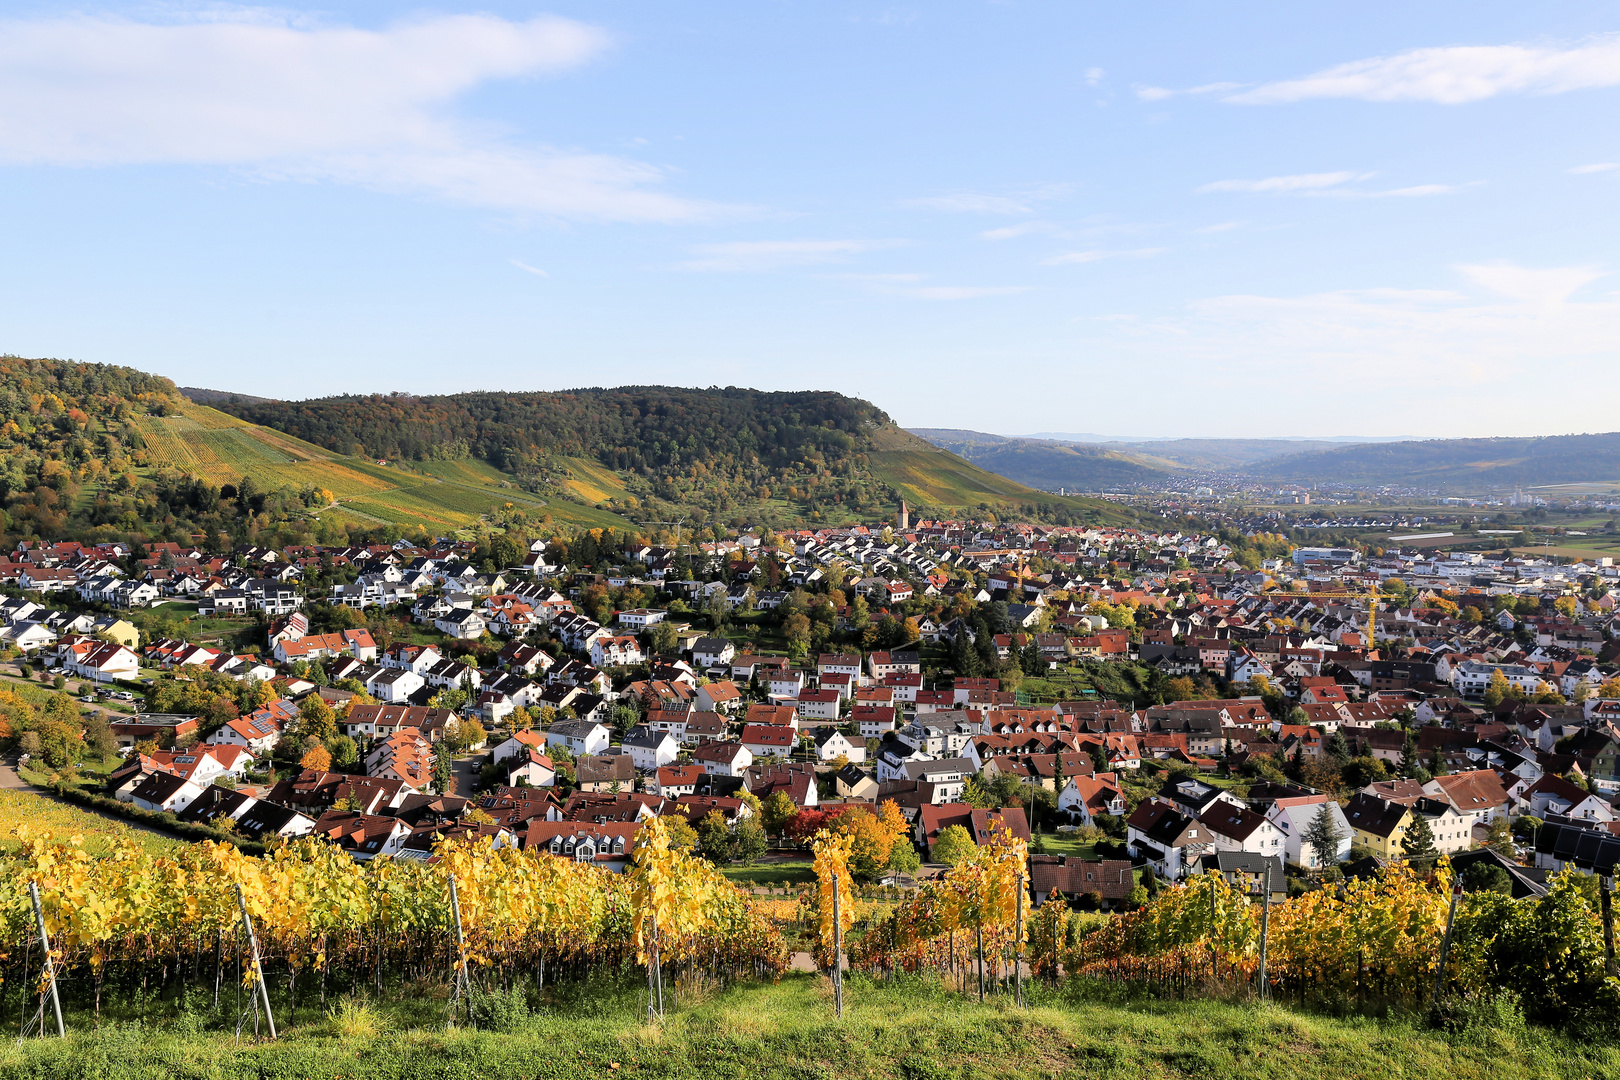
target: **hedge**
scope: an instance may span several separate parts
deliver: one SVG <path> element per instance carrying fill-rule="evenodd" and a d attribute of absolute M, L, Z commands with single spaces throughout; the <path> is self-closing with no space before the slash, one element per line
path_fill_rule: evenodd
<path fill-rule="evenodd" d="M 66 786 L 58 786 L 55 790 L 60 797 L 69 802 L 100 813 L 119 816 L 177 836 L 190 841 L 215 840 L 233 844 L 247 855 L 265 855 L 270 848 L 262 842 L 242 837 L 212 826 L 180 821 L 174 813 L 151 811 L 102 795 L 94 794 Z"/>

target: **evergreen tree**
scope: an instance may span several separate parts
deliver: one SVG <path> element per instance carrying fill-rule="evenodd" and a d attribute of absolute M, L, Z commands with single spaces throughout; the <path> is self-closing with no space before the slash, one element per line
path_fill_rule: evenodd
<path fill-rule="evenodd" d="M 1330 756 L 1341 766 L 1351 758 L 1350 749 L 1342 730 L 1335 730 L 1326 743 L 1326 749 Z"/>
<path fill-rule="evenodd" d="M 1314 866 L 1325 867 L 1336 865 L 1338 861 L 1337 853 L 1345 835 L 1340 828 L 1332 811 L 1335 804 L 1324 802 L 1301 834 L 1301 844 L 1309 844 L 1314 850 Z"/>
<path fill-rule="evenodd" d="M 1419 759 L 1418 740 L 1417 735 L 1414 729 L 1408 728 L 1406 732 L 1406 737 L 1398 764 L 1397 775 L 1404 779 L 1413 779 L 1421 765 Z"/>
<path fill-rule="evenodd" d="M 1412 811 L 1413 823 L 1408 827 L 1402 842 L 1402 853 L 1410 865 L 1417 869 L 1428 870 L 1440 856 L 1432 830 L 1425 815 L 1415 809 Z"/>

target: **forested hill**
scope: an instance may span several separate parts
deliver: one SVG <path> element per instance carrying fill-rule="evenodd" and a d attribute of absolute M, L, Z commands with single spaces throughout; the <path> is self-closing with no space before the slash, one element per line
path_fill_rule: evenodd
<path fill-rule="evenodd" d="M 920 510 L 971 510 L 979 507 L 1057 521 L 1118 521 L 1122 512 L 1112 504 L 1050 496 L 977 467 L 900 430 L 882 410 L 865 401 L 825 391 L 769 392 L 743 388 L 705 389 L 639 386 L 522 393 L 476 392 L 442 396 L 352 395 L 297 401 L 255 402 L 213 398 L 215 407 L 338 453 L 420 462 L 475 458 L 516 476 L 529 490 L 560 492 L 618 511 L 685 513 L 724 520 L 741 515 L 786 524 L 888 516 L 902 497 Z"/>
<path fill-rule="evenodd" d="M 130 499 L 120 495 L 133 487 L 126 478 L 136 464 L 143 444 L 138 425 L 144 417 L 169 415 L 186 404 L 171 381 L 125 367 L 5 356 L 0 357 L 0 502 L 5 503 L 0 527 L 33 528 L 46 535 L 62 529 L 84 501 L 80 494 L 99 489 L 93 505 L 81 508 L 87 518 L 111 520 L 129 510 Z"/>
<path fill-rule="evenodd" d="M 1248 467 L 1252 474 L 1265 479 L 1299 482 L 1341 482 L 1407 485 L 1461 491 L 1501 490 L 1524 486 L 1620 480 L 1620 433 L 1607 433 L 1524 438 L 1447 439 L 1361 445 L 1277 458 Z"/>
<path fill-rule="evenodd" d="M 882 411 L 863 401 L 828 392 L 769 393 L 746 389 L 701 390 L 667 387 L 629 387 L 546 393 L 479 392 L 421 398 L 402 394 L 334 397 L 295 402 L 213 402 L 219 408 L 340 453 L 413 460 L 473 456 L 519 474 L 544 467 L 552 457 L 590 457 L 613 469 L 682 470 L 696 463 L 753 461 L 771 470 L 815 458 L 835 463 L 849 457 L 863 433 L 891 421 Z"/>

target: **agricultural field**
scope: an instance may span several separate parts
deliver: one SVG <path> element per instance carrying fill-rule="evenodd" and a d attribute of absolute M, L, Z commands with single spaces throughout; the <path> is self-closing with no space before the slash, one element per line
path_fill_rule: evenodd
<path fill-rule="evenodd" d="M 569 470 L 569 476 L 560 482 L 560 486 L 586 503 L 594 503 L 630 497 L 630 493 L 621 480 L 613 471 L 598 463 L 584 458 L 564 458 L 564 462 Z"/>
<path fill-rule="evenodd" d="M 193 475 L 218 485 L 235 484 L 248 477 L 263 489 L 317 487 L 332 492 L 336 505 L 320 513 L 363 526 L 390 524 L 439 531 L 462 529 L 477 524 L 484 515 L 508 503 L 570 523 L 597 526 L 621 526 L 627 523 L 617 515 L 562 500 L 544 500 L 517 489 L 511 477 L 480 461 L 425 462 L 410 469 L 384 465 L 362 458 L 340 456 L 273 429 L 253 425 L 210 407 L 189 403 L 176 416 L 141 416 L 135 422 L 146 444 L 147 472 L 168 468 Z"/>
<path fill-rule="evenodd" d="M 20 846 L 19 829 L 26 828 L 32 837 L 48 834 L 59 838 L 81 836 L 85 850 L 95 856 L 107 855 L 120 840 L 135 840 L 149 856 L 169 855 L 178 850 L 185 842 L 170 838 L 60 802 L 30 790 L 0 789 L 0 851 L 12 852 Z"/>

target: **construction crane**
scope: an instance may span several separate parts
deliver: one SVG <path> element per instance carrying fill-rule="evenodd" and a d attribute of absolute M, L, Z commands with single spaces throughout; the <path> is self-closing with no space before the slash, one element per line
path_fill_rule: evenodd
<path fill-rule="evenodd" d="M 1370 650 L 1374 645 L 1376 634 L 1376 618 L 1381 600 L 1392 597 L 1377 590 L 1364 593 L 1357 592 L 1317 593 L 1284 591 L 1279 589 L 1274 591 L 1261 593 L 1262 597 L 1297 599 L 1305 600 L 1328 599 L 1358 599 L 1370 601 L 1365 637 L 1365 647 Z"/>
<path fill-rule="evenodd" d="M 676 529 L 675 550 L 679 552 L 680 546 L 680 530 L 684 524 L 685 518 L 678 521 L 641 521 L 636 523 L 643 526 L 651 526 L 655 525 L 666 526 L 672 526 Z"/>

